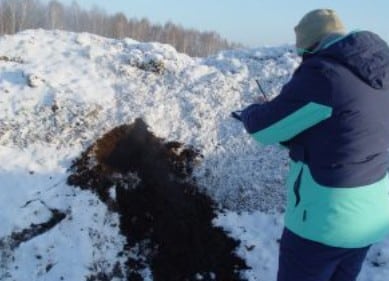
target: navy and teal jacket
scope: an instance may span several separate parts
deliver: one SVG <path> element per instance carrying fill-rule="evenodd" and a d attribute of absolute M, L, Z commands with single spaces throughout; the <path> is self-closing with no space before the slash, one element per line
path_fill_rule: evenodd
<path fill-rule="evenodd" d="M 289 149 L 291 160 L 291 167 L 287 181 L 288 195 L 285 222 L 286 227 L 297 235 L 331 246 L 350 248 L 364 247 L 382 239 L 389 233 L 389 182 L 387 174 L 389 163 L 388 153 L 389 145 L 389 46 L 377 35 L 366 30 L 349 34 L 312 54 L 305 54 L 301 64 L 276 98 L 265 104 L 253 104 L 242 111 L 241 118 L 247 131 L 258 141 L 264 144 L 280 143 Z"/>

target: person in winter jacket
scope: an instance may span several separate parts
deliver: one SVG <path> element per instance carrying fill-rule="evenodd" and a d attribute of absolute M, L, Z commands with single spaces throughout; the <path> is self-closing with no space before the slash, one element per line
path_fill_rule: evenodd
<path fill-rule="evenodd" d="M 281 238 L 278 275 L 278 281 L 352 281 L 356 279 L 370 245 L 383 239 L 389 232 L 389 181 L 388 177 L 389 121 L 389 46 L 377 35 L 368 31 L 346 33 L 340 19 L 333 10 L 322 9 L 312 11 L 305 15 L 295 28 L 297 53 L 302 56 L 302 62 L 279 95 L 268 103 L 251 105 L 241 112 L 240 118 L 248 132 L 262 144 L 281 144 L 289 149 L 291 161 L 287 184 L 287 203 L 284 232 Z"/>

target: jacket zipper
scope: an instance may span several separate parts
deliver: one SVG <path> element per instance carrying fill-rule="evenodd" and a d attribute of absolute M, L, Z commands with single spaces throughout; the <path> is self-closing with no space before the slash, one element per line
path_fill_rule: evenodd
<path fill-rule="evenodd" d="M 302 178 L 303 167 L 301 167 L 301 168 L 298 175 L 293 187 L 294 192 L 296 199 L 295 207 L 297 207 L 299 204 L 301 200 L 300 191 L 301 178 Z"/>

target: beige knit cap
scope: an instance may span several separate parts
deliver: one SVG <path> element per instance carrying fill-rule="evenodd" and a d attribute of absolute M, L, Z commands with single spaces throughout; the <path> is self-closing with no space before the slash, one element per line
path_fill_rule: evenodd
<path fill-rule="evenodd" d="M 300 49 L 307 49 L 319 42 L 327 35 L 334 33 L 345 34 L 345 29 L 340 19 L 337 14 L 333 10 L 327 9 L 317 9 L 319 10 L 314 10 L 308 13 L 303 17 L 295 28 L 296 40 L 296 47 Z"/>

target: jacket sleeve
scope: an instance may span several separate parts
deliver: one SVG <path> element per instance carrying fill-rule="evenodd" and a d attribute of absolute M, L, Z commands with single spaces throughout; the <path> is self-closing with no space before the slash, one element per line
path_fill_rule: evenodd
<path fill-rule="evenodd" d="M 279 95 L 271 101 L 265 104 L 253 104 L 243 110 L 241 115 L 242 121 L 247 131 L 258 141 L 264 144 L 271 144 L 287 141 L 309 128 L 328 118 L 332 115 L 332 109 L 330 105 L 332 88 L 332 82 L 324 72 L 320 68 L 312 66 L 302 65 L 295 73 L 289 83 L 286 84 Z"/>

